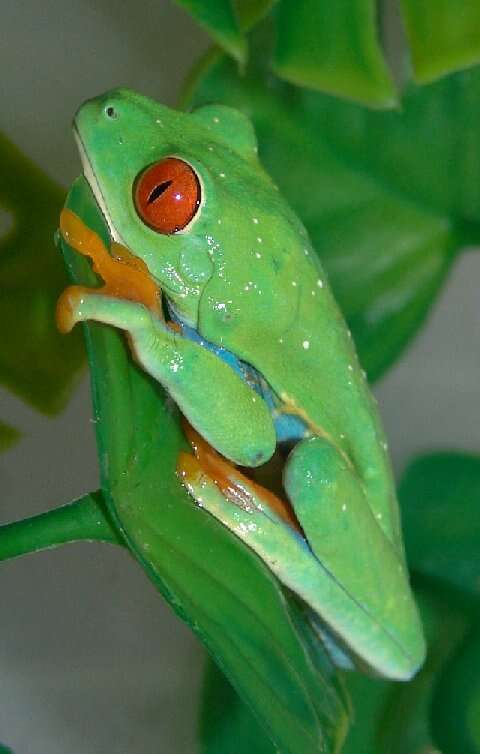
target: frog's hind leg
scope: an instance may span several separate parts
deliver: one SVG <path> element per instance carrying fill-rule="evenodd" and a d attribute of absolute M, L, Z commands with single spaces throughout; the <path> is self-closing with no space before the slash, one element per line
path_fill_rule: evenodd
<path fill-rule="evenodd" d="M 284 486 L 314 555 L 329 575 L 332 588 L 326 597 L 330 604 L 328 610 L 335 618 L 332 628 L 342 636 L 359 638 L 361 647 L 381 646 L 385 653 L 384 665 L 386 675 L 389 656 L 406 669 L 411 668 L 410 675 L 422 660 L 424 647 L 417 614 L 408 583 L 408 575 L 402 561 L 379 525 L 370 507 L 362 481 L 355 469 L 334 445 L 326 439 L 317 436 L 299 442 L 289 456 L 284 472 Z"/>
<path fill-rule="evenodd" d="M 245 475 L 234 465 L 219 454 L 185 419 L 183 429 L 193 449 L 193 454 L 180 452 L 176 470 L 192 496 L 201 503 L 208 489 L 210 498 L 220 492 L 226 500 L 247 512 L 251 513 L 255 510 L 279 520 L 301 533 L 298 522 L 289 503 Z"/>

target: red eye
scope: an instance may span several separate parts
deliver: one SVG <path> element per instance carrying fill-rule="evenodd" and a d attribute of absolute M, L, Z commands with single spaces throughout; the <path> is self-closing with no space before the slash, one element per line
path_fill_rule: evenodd
<path fill-rule="evenodd" d="M 134 200 L 137 212 L 142 220 L 153 229 L 163 234 L 172 234 L 184 228 L 194 217 L 199 207 L 201 195 L 199 179 L 191 166 L 179 158 L 168 157 L 146 168 L 137 178 L 134 189 Z"/>

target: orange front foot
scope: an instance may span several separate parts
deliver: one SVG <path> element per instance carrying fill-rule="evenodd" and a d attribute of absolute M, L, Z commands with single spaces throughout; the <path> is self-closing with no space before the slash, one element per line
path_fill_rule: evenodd
<path fill-rule="evenodd" d="M 69 332 L 75 324 L 74 311 L 82 297 L 88 294 L 100 294 L 144 304 L 149 309 L 158 317 L 162 317 L 161 291 L 152 279 L 144 262 L 133 254 L 125 247 L 112 241 L 110 253 L 100 237 L 93 231 L 70 209 L 64 207 L 60 216 L 60 232 L 66 243 L 79 253 L 93 260 L 93 270 L 104 280 L 105 286 L 93 289 L 82 286 L 69 286 L 58 299 L 56 315 L 58 328 L 62 332 Z"/>

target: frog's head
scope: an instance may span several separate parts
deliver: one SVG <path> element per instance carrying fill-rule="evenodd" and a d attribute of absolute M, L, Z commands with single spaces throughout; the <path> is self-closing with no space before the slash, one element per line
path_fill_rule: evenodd
<path fill-rule="evenodd" d="M 222 341 L 225 328 L 230 332 L 239 312 L 249 309 L 239 297 L 263 291 L 263 300 L 256 302 L 268 321 L 272 321 L 272 305 L 268 292 L 279 289 L 279 279 L 290 234 L 292 240 L 298 236 L 298 224 L 258 161 L 255 135 L 250 121 L 238 111 L 222 105 L 206 105 L 191 113 L 174 111 L 132 91 L 118 89 L 86 102 L 77 113 L 74 124 L 85 174 L 114 239 L 144 261 L 151 275 L 167 296 L 181 318 L 195 328 L 206 322 L 212 339 Z M 290 275 L 285 284 L 285 295 L 292 293 Z"/>
<path fill-rule="evenodd" d="M 190 114 L 174 111 L 134 92 L 122 89 L 109 92 L 85 103 L 77 113 L 74 124 L 85 174 L 108 225 L 113 239 L 126 246 L 146 263 L 150 273 L 166 294 L 181 316 L 191 324 L 198 324 L 199 303 L 206 285 L 213 276 L 221 274 L 230 245 L 241 248 L 244 232 L 237 233 L 244 224 L 246 193 L 252 190 L 252 173 L 260 172 L 264 182 L 270 183 L 258 165 L 256 140 L 251 124 L 241 113 L 223 106 L 206 106 Z M 255 239 L 260 234 L 252 226 L 252 235 Z M 253 226 L 251 212 L 248 225 Z"/>

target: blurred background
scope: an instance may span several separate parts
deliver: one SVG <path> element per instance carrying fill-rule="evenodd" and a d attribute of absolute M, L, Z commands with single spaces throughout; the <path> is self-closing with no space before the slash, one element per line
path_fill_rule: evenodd
<path fill-rule="evenodd" d="M 194 728 L 203 652 L 188 630 L 176 619 L 129 556 L 112 547 L 81 544 L 3 564 L 0 569 L 2 604 L 0 643 L 0 739 L 18 754 L 90 754 L 105 752 L 149 754 L 174 751 L 185 754 L 194 752 Z M 14 2 L 2 1 L 0 60 L 3 105 L 0 117 L 0 128 L 53 178 L 66 187 L 79 172 L 79 161 L 69 127 L 74 111 L 83 100 L 117 85 L 128 86 L 174 106 L 184 75 L 209 42 L 188 15 L 165 0 L 145 0 L 141 5 L 110 0 L 55 0 Z M 480 445 L 480 413 L 477 402 L 480 353 L 479 303 L 480 254 L 461 255 L 425 327 L 404 356 L 376 388 L 397 473 L 419 451 L 439 448 L 477 450 Z M 1 418 L 22 430 L 23 440 L 10 451 L 0 455 L 1 522 L 32 515 L 99 486 L 87 376 L 82 378 L 66 411 L 56 419 L 46 419 L 4 391 L 0 391 Z"/>

